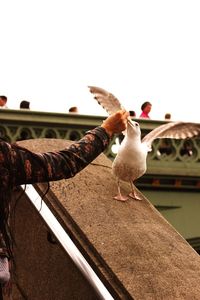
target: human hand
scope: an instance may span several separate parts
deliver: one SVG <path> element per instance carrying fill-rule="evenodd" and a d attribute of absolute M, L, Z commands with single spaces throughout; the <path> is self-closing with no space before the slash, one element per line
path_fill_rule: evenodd
<path fill-rule="evenodd" d="M 124 110 L 120 110 L 115 113 L 111 115 L 105 120 L 103 122 L 101 126 L 102 127 L 104 128 L 109 135 L 110 136 L 111 136 L 116 133 L 120 133 L 126 129 L 127 125 L 127 119 L 129 116 L 129 112 L 128 112 Z"/>

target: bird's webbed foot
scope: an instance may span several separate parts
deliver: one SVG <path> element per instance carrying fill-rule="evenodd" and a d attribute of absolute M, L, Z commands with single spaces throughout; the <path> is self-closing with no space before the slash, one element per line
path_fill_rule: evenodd
<path fill-rule="evenodd" d="M 134 195 L 131 191 L 129 194 L 129 198 L 130 197 L 133 199 L 138 201 L 142 201 L 142 199 L 135 195 L 135 192 Z"/>
<path fill-rule="evenodd" d="M 128 200 L 128 196 L 124 196 L 121 194 L 120 187 L 120 181 L 118 181 L 118 194 L 116 196 L 112 197 L 116 200 L 126 202 L 124 201 Z"/>
<path fill-rule="evenodd" d="M 121 193 L 113 197 L 114 199 L 120 201 L 124 201 L 128 200 L 128 197 L 126 196 L 122 196 Z"/>
<path fill-rule="evenodd" d="M 129 192 L 129 197 L 130 197 L 135 200 L 139 201 L 143 201 L 142 200 L 136 193 L 134 189 L 134 187 L 132 181 L 130 182 L 131 186 L 131 190 L 132 189 L 130 193 Z"/>

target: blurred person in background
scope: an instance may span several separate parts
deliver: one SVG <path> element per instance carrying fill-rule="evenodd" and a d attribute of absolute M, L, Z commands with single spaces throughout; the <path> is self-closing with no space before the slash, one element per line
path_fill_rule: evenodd
<path fill-rule="evenodd" d="M 170 120 L 171 118 L 171 114 L 170 113 L 166 113 L 165 116 L 165 120 Z"/>
<path fill-rule="evenodd" d="M 3 95 L 1 95 L 0 98 L 0 108 L 7 108 L 6 103 L 7 105 L 7 97 Z"/>
<path fill-rule="evenodd" d="M 150 119 L 149 113 L 150 113 L 152 106 L 153 105 L 149 102 L 147 101 L 143 103 L 141 107 L 142 113 L 141 111 L 140 118 L 146 118 Z"/>
<path fill-rule="evenodd" d="M 132 118 L 136 117 L 136 112 L 132 110 L 129 111 L 130 117 L 134 117 Z"/>
<path fill-rule="evenodd" d="M 72 106 L 74 107 L 69 108 L 69 112 L 72 113 L 78 113 L 78 108 L 76 106 Z"/>
<path fill-rule="evenodd" d="M 30 103 L 31 102 L 24 100 L 20 102 L 20 109 L 30 109 Z"/>

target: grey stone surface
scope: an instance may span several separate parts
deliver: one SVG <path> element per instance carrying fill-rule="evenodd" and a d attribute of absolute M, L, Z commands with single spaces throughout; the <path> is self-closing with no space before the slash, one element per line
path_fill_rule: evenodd
<path fill-rule="evenodd" d="M 200 291 L 200 257 L 180 235 L 161 215 L 137 189 L 137 193 L 143 198 L 142 202 L 130 199 L 126 203 L 117 201 L 112 198 L 117 188 L 115 179 L 111 173 L 111 161 L 102 153 L 95 161 L 73 178 L 50 183 L 50 192 L 46 201 L 54 213 L 72 235 L 74 240 L 88 256 L 91 264 L 105 284 L 118 299 L 181 299 L 199 299 Z M 62 140 L 43 139 L 20 142 L 20 144 L 38 152 L 50 150 L 57 150 L 66 146 L 70 142 Z M 130 188 L 129 184 L 122 183 L 122 191 L 128 193 Z M 41 184 L 38 189 L 43 189 Z"/>

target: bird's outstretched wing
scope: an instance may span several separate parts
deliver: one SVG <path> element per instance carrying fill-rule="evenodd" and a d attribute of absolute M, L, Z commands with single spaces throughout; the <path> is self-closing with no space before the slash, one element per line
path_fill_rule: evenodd
<path fill-rule="evenodd" d="M 101 106 L 110 114 L 111 114 L 119 110 L 123 109 L 123 108 L 119 100 L 112 94 L 101 88 L 93 86 L 88 86 L 88 87 L 90 91 L 94 96 L 94 97 Z"/>
<path fill-rule="evenodd" d="M 153 141 L 158 138 L 166 138 L 179 139 L 192 138 L 192 137 L 200 135 L 200 124 L 196 123 L 184 122 L 169 122 L 171 123 L 164 124 L 154 129 L 143 138 L 142 141 L 143 142 L 147 143 L 148 147 L 150 148 Z"/>

